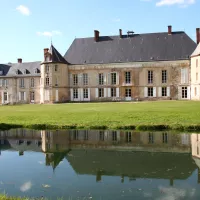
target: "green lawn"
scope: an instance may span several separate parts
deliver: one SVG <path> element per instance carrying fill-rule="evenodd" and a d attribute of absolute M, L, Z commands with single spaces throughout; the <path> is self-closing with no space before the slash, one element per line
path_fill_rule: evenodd
<path fill-rule="evenodd" d="M 129 128 L 131 129 L 135 127 L 139 129 L 152 128 L 152 129 L 167 128 L 176 129 L 191 128 L 195 130 L 200 129 L 200 102 L 188 101 L 159 101 L 155 102 L 121 103 L 83 103 L 81 104 L 77 103 L 45 105 L 27 105 L 5 106 L 0 106 L 0 119 L 1 127 L 3 127 L 3 123 L 7 125 L 22 125 L 23 127 L 38 128 L 97 128 L 108 128 L 112 129 L 123 128 Z"/>

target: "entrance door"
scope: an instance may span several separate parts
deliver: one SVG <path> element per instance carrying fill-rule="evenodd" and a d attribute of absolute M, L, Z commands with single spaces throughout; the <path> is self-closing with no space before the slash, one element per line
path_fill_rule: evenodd
<path fill-rule="evenodd" d="M 35 102 L 35 93 L 34 92 L 30 92 L 30 102 L 33 103 Z"/>

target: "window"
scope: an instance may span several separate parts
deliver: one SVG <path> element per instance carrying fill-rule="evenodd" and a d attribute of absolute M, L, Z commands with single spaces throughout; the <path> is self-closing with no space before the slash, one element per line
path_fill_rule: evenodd
<path fill-rule="evenodd" d="M 8 80 L 6 79 L 1 79 L 0 82 L 0 86 L 4 86 L 7 87 L 8 85 Z"/>
<path fill-rule="evenodd" d="M 31 78 L 30 82 L 30 86 L 33 87 L 34 87 L 34 78 Z"/>
<path fill-rule="evenodd" d="M 196 67 L 198 67 L 198 59 L 196 59 Z"/>
<path fill-rule="evenodd" d="M 0 70 L 0 75 L 3 75 L 3 70 Z"/>
<path fill-rule="evenodd" d="M 131 132 L 126 132 L 126 140 L 127 142 L 131 142 L 132 140 L 132 136 Z"/>
<path fill-rule="evenodd" d="M 79 136 L 78 138 L 78 130 L 74 130 L 73 132 L 73 136 L 74 140 L 78 140 Z"/>
<path fill-rule="evenodd" d="M 18 81 L 20 81 L 20 87 L 23 88 L 24 88 L 24 79 L 22 78 Z"/>
<path fill-rule="evenodd" d="M 162 83 L 166 83 L 167 81 L 167 70 L 162 70 Z"/>
<path fill-rule="evenodd" d="M 49 86 L 50 84 L 50 78 L 48 77 L 46 77 L 45 82 L 46 86 Z"/>
<path fill-rule="evenodd" d="M 55 86 L 58 86 L 58 78 L 56 76 L 55 81 Z"/>
<path fill-rule="evenodd" d="M 188 68 L 182 68 L 181 71 L 181 84 L 183 84 L 188 83 L 189 79 L 188 72 Z"/>
<path fill-rule="evenodd" d="M 131 73 L 132 72 L 129 71 L 125 72 L 125 82 L 126 84 L 130 84 L 131 82 Z"/>
<path fill-rule="evenodd" d="M 78 89 L 73 89 L 73 97 L 74 99 L 78 99 Z"/>
<path fill-rule="evenodd" d="M 167 95 L 167 87 L 162 87 L 162 97 L 166 97 Z"/>
<path fill-rule="evenodd" d="M 20 92 L 20 95 L 21 99 L 20 100 L 24 101 L 25 99 L 25 92 Z"/>
<path fill-rule="evenodd" d="M 104 89 L 103 88 L 99 88 L 98 91 L 98 97 L 104 97 Z"/>
<path fill-rule="evenodd" d="M 83 85 L 88 85 L 88 74 L 84 73 L 83 76 Z"/>
<path fill-rule="evenodd" d="M 104 141 L 104 131 L 99 131 L 99 139 L 100 141 Z"/>
<path fill-rule="evenodd" d="M 103 73 L 100 73 L 99 76 L 99 85 L 103 85 L 104 83 L 104 77 Z"/>
<path fill-rule="evenodd" d="M 55 65 L 55 72 L 59 71 L 58 70 L 58 65 Z"/>
<path fill-rule="evenodd" d="M 35 70 L 35 74 L 41 73 L 40 72 L 40 71 L 37 67 Z"/>
<path fill-rule="evenodd" d="M 198 73 L 196 73 L 196 81 L 198 81 Z"/>
<path fill-rule="evenodd" d="M 88 89 L 83 89 L 84 100 L 85 99 L 89 98 L 88 97 Z"/>
<path fill-rule="evenodd" d="M 131 89 L 127 89 L 129 88 L 125 89 L 125 97 L 131 97 Z"/>
<path fill-rule="evenodd" d="M 8 93 L 6 92 L 3 93 L 4 97 L 4 101 L 8 101 Z"/>
<path fill-rule="evenodd" d="M 78 85 L 78 74 L 73 74 L 73 85 L 76 86 Z"/>
<path fill-rule="evenodd" d="M 116 97 L 116 88 L 111 88 L 111 97 Z"/>
<path fill-rule="evenodd" d="M 50 99 L 49 90 L 45 90 L 44 93 L 44 99 L 45 101 L 49 101 Z"/>
<path fill-rule="evenodd" d="M 49 65 L 45 65 L 45 72 L 48 73 L 49 73 Z"/>
<path fill-rule="evenodd" d="M 112 139 L 113 141 L 117 141 L 117 132 L 116 131 L 112 131 Z"/>
<path fill-rule="evenodd" d="M 149 133 L 149 144 L 153 144 L 154 142 L 154 137 L 153 133 Z"/>
<path fill-rule="evenodd" d="M 195 86 L 194 91 L 196 97 L 197 94 L 197 88 Z"/>
<path fill-rule="evenodd" d="M 152 84 L 153 82 L 153 71 L 148 71 L 148 84 Z"/>
<path fill-rule="evenodd" d="M 182 98 L 187 98 L 187 94 L 188 96 L 187 91 L 187 87 L 182 87 Z"/>
<path fill-rule="evenodd" d="M 89 136 L 88 138 L 88 130 L 84 130 L 84 140 L 88 140 Z"/>
<path fill-rule="evenodd" d="M 163 141 L 163 143 L 168 143 L 168 134 L 167 133 L 163 133 L 162 135 Z"/>
<path fill-rule="evenodd" d="M 116 85 L 117 82 L 116 77 L 117 79 L 116 73 L 111 73 L 111 83 L 112 85 Z"/>
<path fill-rule="evenodd" d="M 35 93 L 33 92 L 31 92 L 30 95 L 30 100 L 33 101 L 34 101 L 35 97 Z"/>
<path fill-rule="evenodd" d="M 148 87 L 148 97 L 153 97 L 153 87 Z"/>

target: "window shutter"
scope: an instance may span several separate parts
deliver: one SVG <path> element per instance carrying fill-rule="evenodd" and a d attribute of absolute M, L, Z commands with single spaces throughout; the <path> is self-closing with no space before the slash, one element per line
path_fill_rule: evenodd
<path fill-rule="evenodd" d="M 96 82 L 97 80 L 96 84 L 99 85 L 99 74 L 97 74 L 96 77 Z"/>
<path fill-rule="evenodd" d="M 111 97 L 111 88 L 107 88 L 108 90 L 108 97 Z"/>
<path fill-rule="evenodd" d="M 21 92 L 19 92 L 19 101 L 21 101 Z"/>
<path fill-rule="evenodd" d="M 189 79 L 188 74 L 188 68 L 185 68 L 185 83 L 186 83 L 190 82 L 187 80 Z"/>
<path fill-rule="evenodd" d="M 116 88 L 116 97 L 119 97 L 119 88 Z"/>
<path fill-rule="evenodd" d="M 96 88 L 95 91 L 95 97 L 98 98 L 98 88 Z"/>
<path fill-rule="evenodd" d="M 153 97 L 156 97 L 156 87 L 153 87 Z"/>
<path fill-rule="evenodd" d="M 107 73 L 109 74 L 106 76 L 108 76 L 108 80 L 106 81 L 108 81 L 108 85 L 111 85 L 111 73 Z"/>
<path fill-rule="evenodd" d="M 167 97 L 170 97 L 170 87 L 167 87 Z"/>
<path fill-rule="evenodd" d="M 119 85 L 119 74 L 120 73 L 116 72 L 116 85 Z"/>
<path fill-rule="evenodd" d="M 106 73 L 103 74 L 104 78 L 103 76 L 104 80 L 104 85 L 106 85 L 107 81 L 107 77 Z M 105 95 L 105 94 L 104 93 L 104 95 Z"/>
<path fill-rule="evenodd" d="M 2 105 L 4 102 L 4 95 L 3 90 L 1 94 L 2 96 Z"/>
<path fill-rule="evenodd" d="M 82 101 L 83 101 L 84 97 L 83 96 L 83 88 L 78 89 L 79 91 L 78 92 L 79 100 Z"/>
<path fill-rule="evenodd" d="M 26 92 L 24 92 L 24 101 L 26 101 Z"/>
<path fill-rule="evenodd" d="M 90 88 L 88 88 L 88 99 L 90 102 Z"/>
<path fill-rule="evenodd" d="M 73 78 L 71 73 L 70 75 L 70 86 L 74 85 L 73 84 Z"/>
<path fill-rule="evenodd" d="M 107 88 L 104 88 L 104 97 L 107 97 Z"/>
<path fill-rule="evenodd" d="M 70 98 L 72 102 L 73 100 L 73 89 L 70 89 Z"/>
<path fill-rule="evenodd" d="M 148 88 L 146 87 L 144 87 L 144 97 L 148 97 Z"/>
<path fill-rule="evenodd" d="M 158 97 L 162 97 L 162 87 L 159 87 L 158 90 Z"/>
<path fill-rule="evenodd" d="M 185 79 L 184 81 L 185 78 L 184 73 L 185 75 L 184 70 L 182 67 L 181 72 L 181 84 L 185 83 Z"/>
<path fill-rule="evenodd" d="M 187 99 L 191 99 L 190 96 L 190 86 L 188 86 L 187 89 Z"/>

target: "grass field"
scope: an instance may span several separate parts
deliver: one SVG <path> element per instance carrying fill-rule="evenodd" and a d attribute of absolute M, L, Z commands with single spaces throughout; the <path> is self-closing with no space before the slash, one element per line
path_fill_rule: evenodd
<path fill-rule="evenodd" d="M 18 126 L 32 128 L 42 129 L 46 128 L 53 129 L 73 128 L 98 129 L 134 129 L 134 128 L 143 130 L 148 129 L 156 130 L 161 129 L 191 130 L 200 130 L 200 102 L 186 101 L 159 101 L 155 102 L 121 103 L 83 103 L 81 104 L 77 103 L 45 105 L 26 105 L 4 106 L 0 106 L 0 129 L 9 128 Z"/>

